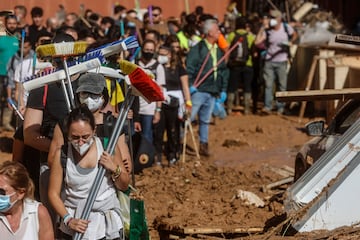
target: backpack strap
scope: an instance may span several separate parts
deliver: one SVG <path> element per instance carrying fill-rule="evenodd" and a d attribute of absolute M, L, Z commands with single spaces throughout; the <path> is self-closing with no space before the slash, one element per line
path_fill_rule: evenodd
<path fill-rule="evenodd" d="M 293 35 L 289 34 L 288 23 L 284 22 L 283 23 L 284 29 L 288 36 L 288 40 L 290 41 L 292 37 L 292 36 Z"/>
<path fill-rule="evenodd" d="M 60 152 L 61 150 L 60 160 L 61 166 L 63 170 L 63 181 L 64 181 L 66 174 L 66 169 L 68 153 L 68 142 L 66 141 L 62 146 Z"/>

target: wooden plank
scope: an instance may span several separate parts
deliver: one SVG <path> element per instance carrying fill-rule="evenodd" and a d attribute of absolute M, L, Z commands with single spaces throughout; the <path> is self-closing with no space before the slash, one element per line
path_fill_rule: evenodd
<path fill-rule="evenodd" d="M 214 227 L 215 228 L 209 227 L 195 228 L 187 227 L 183 229 L 184 234 L 207 234 L 226 233 L 259 233 L 263 232 L 264 229 L 260 227 L 239 228 L 229 229 L 220 228 Z"/>
<path fill-rule="evenodd" d="M 280 180 L 267 185 L 263 188 L 263 191 L 266 192 L 266 191 L 276 187 L 278 187 L 282 185 L 290 183 L 294 181 L 294 177 L 288 177 Z"/>
<path fill-rule="evenodd" d="M 328 100 L 341 99 L 356 98 L 360 97 L 360 88 L 346 88 L 342 89 L 333 89 L 315 90 L 303 91 L 305 90 L 299 91 L 290 91 L 276 92 L 276 99 L 283 102 L 302 101 Z"/>
<path fill-rule="evenodd" d="M 311 68 L 310 69 L 309 73 L 307 77 L 305 91 L 311 90 L 309 89 L 311 88 L 313 81 L 317 64 L 319 58 L 318 56 L 314 56 L 312 60 Z M 303 101 L 301 104 L 301 106 L 299 114 L 299 119 L 302 119 L 304 115 L 306 106 L 306 101 Z"/>

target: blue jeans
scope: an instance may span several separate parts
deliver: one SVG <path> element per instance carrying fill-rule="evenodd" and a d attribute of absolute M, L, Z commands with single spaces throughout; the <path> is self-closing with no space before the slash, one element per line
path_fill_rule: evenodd
<path fill-rule="evenodd" d="M 286 91 L 287 87 L 287 71 L 286 73 L 287 66 L 287 62 L 276 62 L 266 61 L 264 67 L 263 72 L 264 70 L 265 92 L 265 108 L 268 110 L 272 110 L 272 104 L 274 97 L 273 88 L 275 83 L 277 83 L 278 87 L 277 88 L 278 91 Z M 277 110 L 279 112 L 283 112 L 285 105 L 285 103 L 276 102 Z M 277 79 L 277 82 L 274 81 Z"/>
<path fill-rule="evenodd" d="M 199 125 L 199 130 L 200 142 L 203 143 L 208 143 L 208 139 L 209 125 L 211 119 L 211 115 L 214 107 L 215 101 L 215 97 L 208 93 L 204 92 L 196 92 L 192 94 L 191 98 L 192 102 L 191 121 L 194 121 L 197 115 L 198 115 Z"/>
<path fill-rule="evenodd" d="M 153 143 L 153 122 L 152 124 L 153 119 L 153 115 L 144 115 L 140 114 L 141 124 L 142 131 L 142 135 L 151 143 Z"/>

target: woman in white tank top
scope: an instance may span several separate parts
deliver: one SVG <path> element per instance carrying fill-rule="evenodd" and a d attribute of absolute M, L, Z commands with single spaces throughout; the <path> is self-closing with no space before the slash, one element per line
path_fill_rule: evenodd
<path fill-rule="evenodd" d="M 39 239 L 50 240 L 54 239 L 54 236 L 51 219 L 47 210 L 42 204 L 34 200 L 34 186 L 25 167 L 20 163 L 12 161 L 7 161 L 0 165 L 0 238 L 3 240 L 35 240 Z"/>
<path fill-rule="evenodd" d="M 51 168 L 49 188 L 49 199 L 56 212 L 62 219 L 60 229 L 65 239 L 70 238 L 77 232 L 84 234 L 82 239 L 114 239 L 119 238 L 122 227 L 119 202 L 116 195 L 116 190 L 126 190 L 130 180 L 129 175 L 125 169 L 120 153 L 116 148 L 113 157 L 103 149 L 100 139 L 95 134 L 95 121 L 93 115 L 86 105 L 82 105 L 78 108 L 72 110 L 67 120 L 66 130 L 68 142 L 67 146 L 65 150 L 66 156 L 66 163 L 61 162 L 60 153 L 60 148 L 56 155 Z M 99 192 L 96 197 L 94 205 L 90 213 L 89 219 L 81 219 L 81 214 L 87 199 L 95 177 L 97 173 L 99 164 L 101 164 L 107 171 L 104 178 L 101 183 Z M 60 197 L 63 181 L 64 179 L 64 198 Z"/>

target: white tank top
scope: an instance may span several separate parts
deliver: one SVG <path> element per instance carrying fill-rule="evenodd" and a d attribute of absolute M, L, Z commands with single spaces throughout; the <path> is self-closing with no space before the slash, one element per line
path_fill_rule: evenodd
<path fill-rule="evenodd" d="M 34 200 L 28 199 L 24 199 L 23 204 L 23 211 L 20 222 L 19 229 L 15 232 L 12 231 L 6 217 L 2 214 L 0 214 L 0 230 L 1 240 L 35 240 L 39 239 L 39 226 L 38 211 L 38 207 L 40 203 Z"/>

